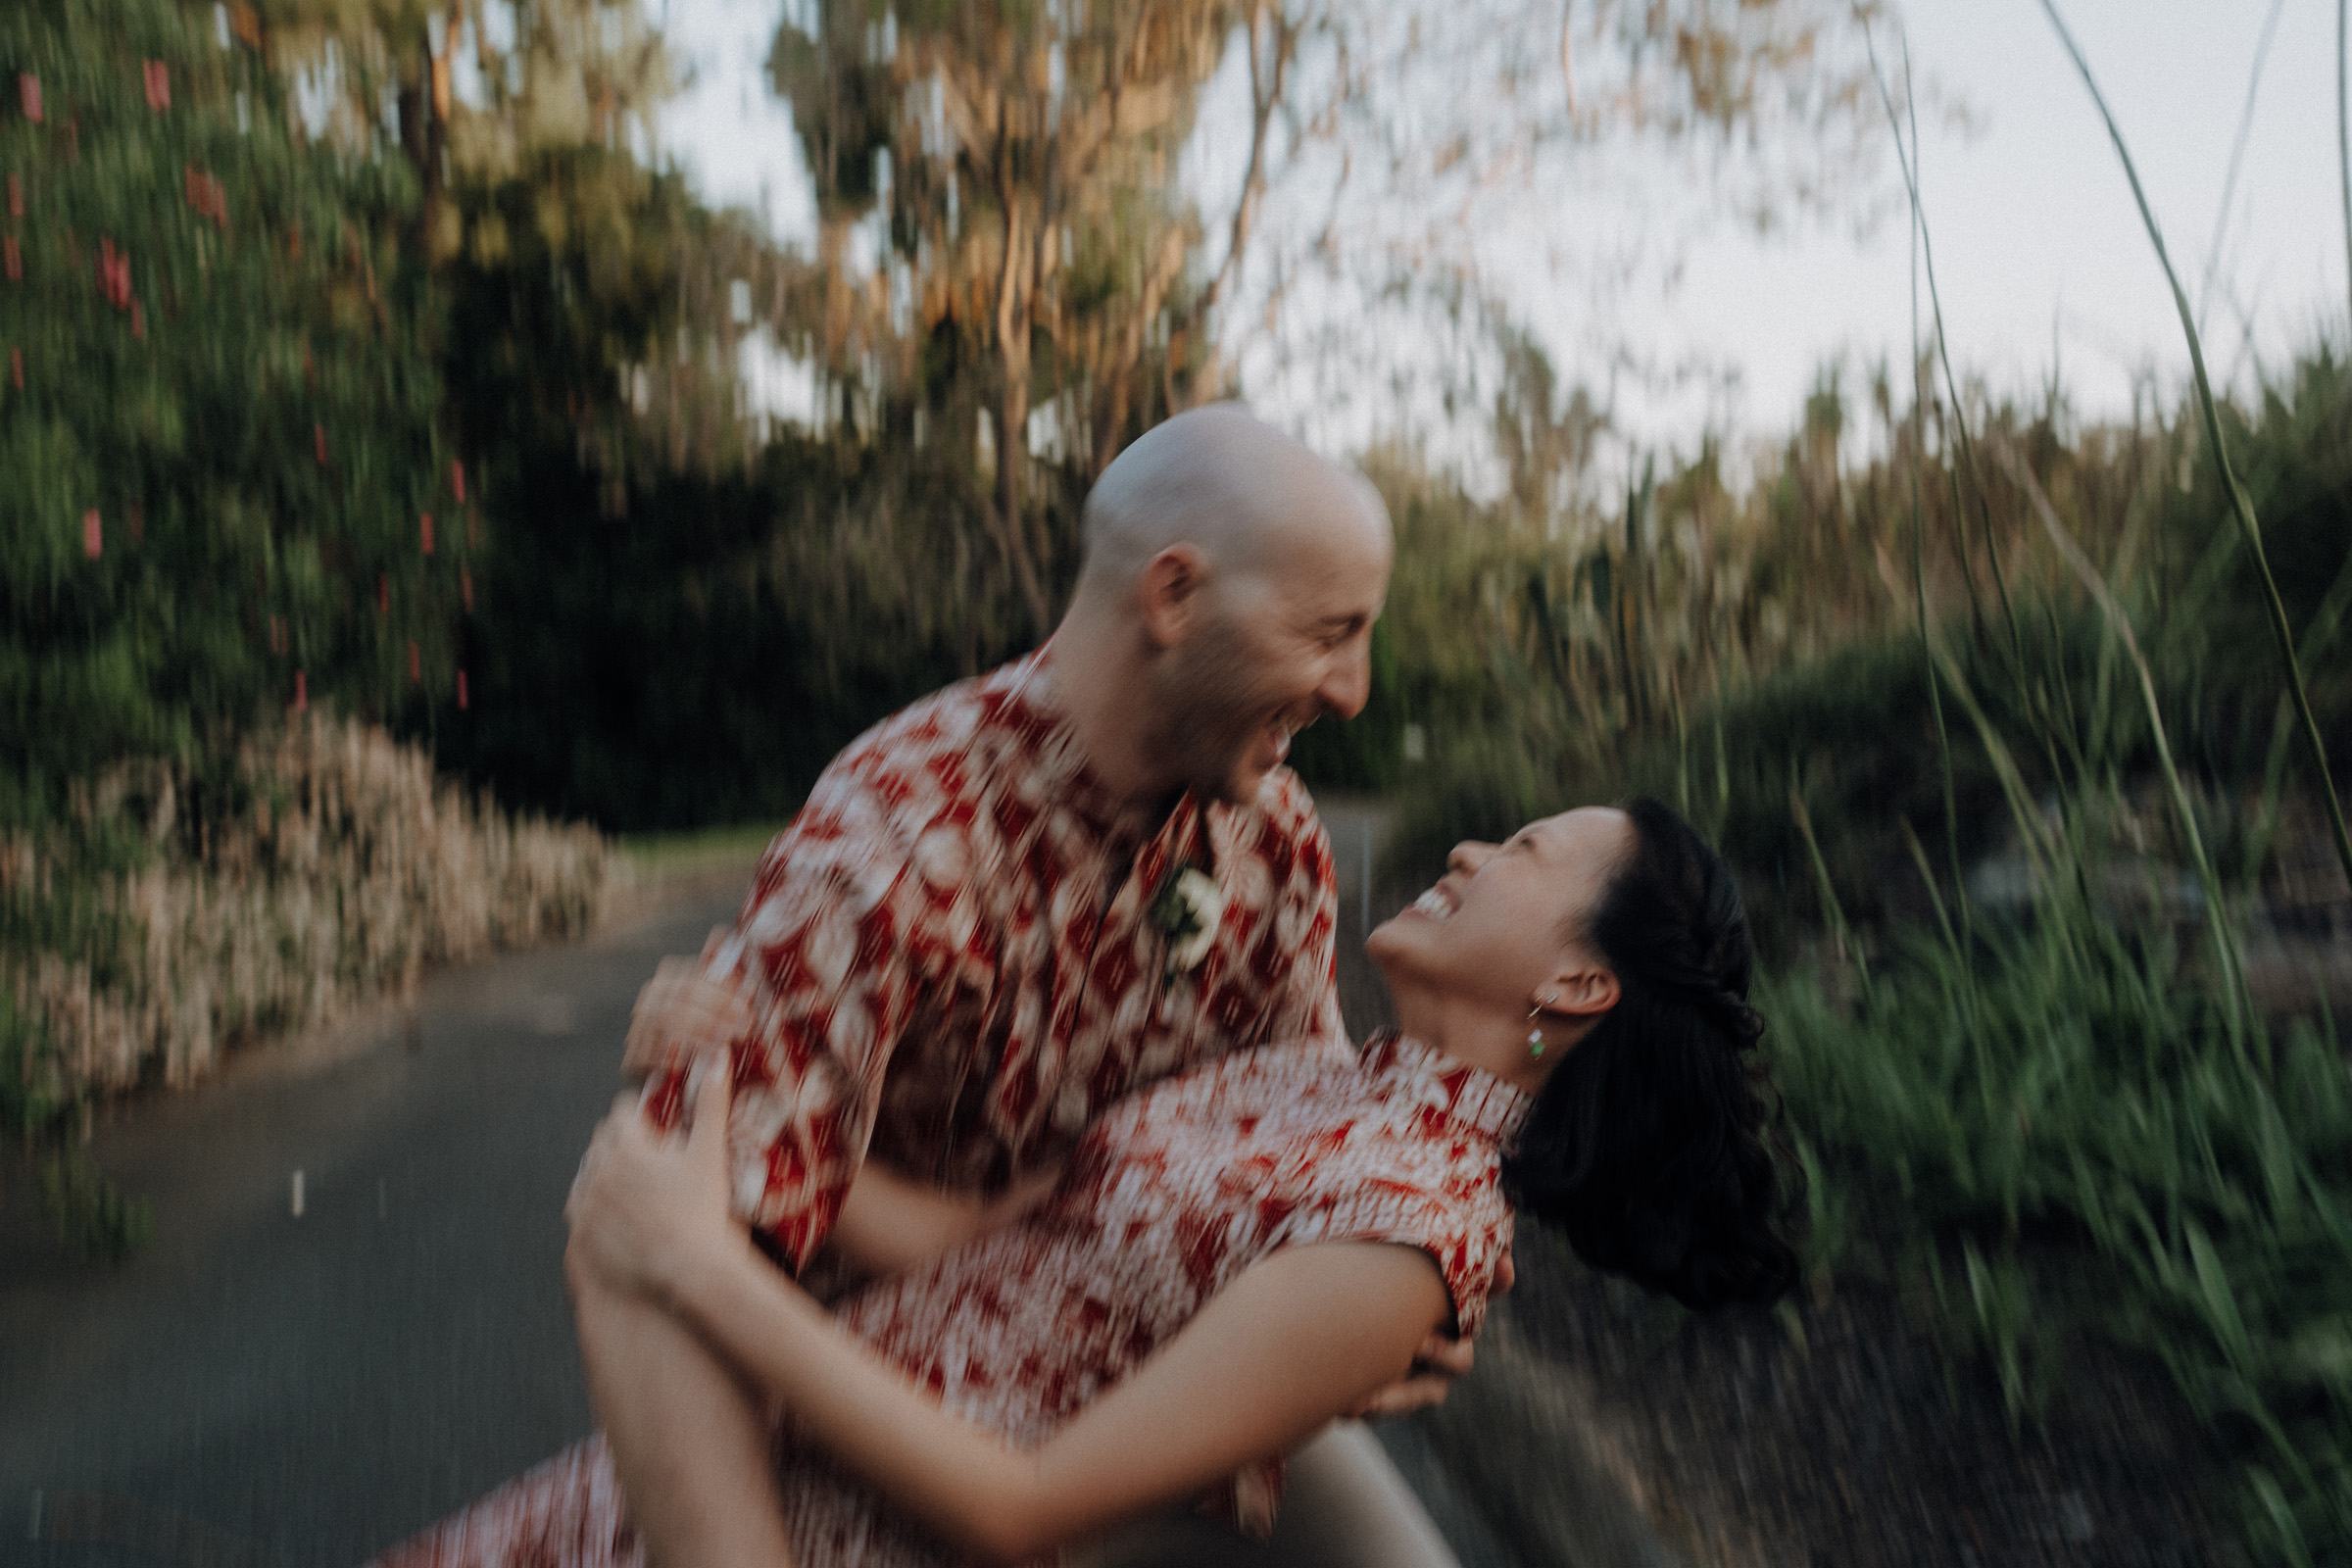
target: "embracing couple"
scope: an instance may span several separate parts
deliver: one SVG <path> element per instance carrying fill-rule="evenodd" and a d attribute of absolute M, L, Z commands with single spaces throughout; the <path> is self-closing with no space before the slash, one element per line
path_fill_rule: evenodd
<path fill-rule="evenodd" d="M 662 1567 L 1050 1561 L 1067 1544 L 1100 1563 L 1250 1561 L 1446 1565 L 1446 1550 L 1353 1416 L 1441 1396 L 1508 1270 L 1513 1210 L 1558 1227 L 1585 1259 L 1699 1306 L 1776 1297 L 1793 1275 L 1748 985 L 1747 922 L 1728 870 L 1684 821 L 1654 802 L 1574 810 L 1453 852 L 1444 879 L 1369 937 L 1401 1027 L 1353 1047 L 1337 1006 L 1333 855 L 1285 755 L 1298 728 L 1361 710 L 1393 549 L 1386 512 L 1369 485 L 1233 407 L 1184 414 L 1143 436 L 1106 469 L 1085 508 L 1086 562 L 1066 617 L 1042 650 L 910 706 L 845 751 L 766 856 L 742 917 L 695 961 L 667 960 L 638 1004 L 630 1055 L 651 1077 L 599 1129 L 572 1194 L 567 1270 L 600 1435 L 391 1552 L 386 1564 Z M 1272 1528 L 1286 1487 L 1294 1499 L 1272 1551 L 1220 1544 Z"/>

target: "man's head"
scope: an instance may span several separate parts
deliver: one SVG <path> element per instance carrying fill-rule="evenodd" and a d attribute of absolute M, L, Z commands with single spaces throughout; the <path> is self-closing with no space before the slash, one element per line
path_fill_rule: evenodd
<path fill-rule="evenodd" d="M 1393 547 L 1385 508 L 1368 483 L 1233 406 L 1222 404 L 1181 415 L 1145 433 L 1109 466 L 1088 498 L 1085 516 L 1087 556 L 1072 612 L 1126 620 L 1141 645 L 1135 677 L 1140 745 L 1150 769 L 1207 798 L 1246 803 L 1287 755 L 1291 735 L 1326 712 L 1351 717 L 1369 696 L 1369 635 L 1385 597 Z"/>

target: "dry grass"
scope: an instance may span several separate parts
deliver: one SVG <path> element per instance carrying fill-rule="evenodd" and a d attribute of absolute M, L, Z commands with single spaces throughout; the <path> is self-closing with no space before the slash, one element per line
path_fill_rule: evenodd
<path fill-rule="evenodd" d="M 144 760 L 117 763 L 75 792 L 72 821 L 46 836 L 0 838 L 0 897 L 15 917 L 0 944 L 0 983 L 27 1030 L 11 1088 L 27 1117 L 152 1080 L 178 1087 L 205 1075 L 238 1043 L 315 1028 L 368 1001 L 415 987 L 428 966 L 583 932 L 629 870 L 596 830 L 509 815 L 485 798 L 437 777 L 425 753 L 359 723 L 316 715 L 244 743 L 223 775 L 202 779 L 174 761 Z"/>

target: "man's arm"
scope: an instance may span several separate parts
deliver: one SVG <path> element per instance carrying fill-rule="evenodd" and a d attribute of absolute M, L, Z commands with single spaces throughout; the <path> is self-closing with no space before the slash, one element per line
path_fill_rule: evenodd
<path fill-rule="evenodd" d="M 845 1200 L 831 1237 L 836 1250 L 863 1277 L 901 1272 L 1016 1220 L 1046 1199 L 1058 1184 L 1063 1166 L 1058 1161 L 1028 1173 L 992 1198 L 944 1191 L 869 1158 L 861 1165 Z"/>
<path fill-rule="evenodd" d="M 881 1099 L 881 1082 L 912 1019 L 938 986 L 936 946 L 922 939 L 938 915 L 939 891 L 912 869 L 907 825 L 892 813 L 887 769 L 870 757 L 830 770 L 793 824 L 767 851 L 742 914 L 731 929 L 715 933 L 699 963 L 656 977 L 692 1016 L 683 982 L 697 977 L 735 989 L 750 1013 L 750 1027 L 727 1034 L 741 1019 L 731 1007 L 672 1035 L 644 1095 L 648 1111 L 659 1125 L 673 1126 L 684 1116 L 688 1079 L 700 1053 L 678 1049 L 684 1042 L 726 1044 L 735 1093 L 729 1193 L 737 1213 L 761 1234 L 791 1269 L 802 1269 L 827 1240 L 867 1148 Z M 640 1018 L 631 1031 L 644 1040 L 662 1033 Z"/>
<path fill-rule="evenodd" d="M 634 1002 L 623 1053 L 622 1077 L 638 1084 L 664 1070 L 689 1062 L 707 1053 L 721 1051 L 752 1034 L 757 1025 L 756 988 L 748 977 L 730 968 L 712 972 L 712 958 L 730 934 L 725 928 L 714 928 L 701 957 L 663 956 Z"/>
<path fill-rule="evenodd" d="M 630 1060 L 651 1073 L 642 1098 L 648 1112 L 675 1122 L 694 1062 L 715 1060 L 746 1084 L 732 1168 L 720 1170 L 721 1191 L 743 1218 L 773 1235 L 797 1267 L 823 1241 L 865 1152 L 882 1073 L 906 1019 L 917 979 L 887 933 L 903 879 L 889 862 L 894 838 L 854 782 L 836 777 L 768 851 L 737 926 L 716 932 L 701 959 L 665 964 L 632 1021 Z M 762 1398 L 686 1324 L 644 1299 L 603 1289 L 572 1249 L 566 1255 L 577 1332 L 595 1407 L 653 1561 L 787 1562 L 768 1471 L 768 1414 Z M 664 1030 L 658 1015 L 682 988 L 722 981 L 709 1016 L 683 1011 Z"/>
<path fill-rule="evenodd" d="M 1059 1180 L 1059 1163 L 1033 1171 L 995 1197 L 948 1192 L 869 1159 L 858 1164 L 830 1234 L 831 1245 L 859 1276 L 876 1276 L 901 1271 L 1013 1220 L 1040 1201 Z M 738 971 L 712 971 L 710 959 L 725 932 L 715 932 L 702 958 L 663 957 L 637 999 L 624 1051 L 623 1075 L 642 1076 L 669 1069 L 690 1071 L 695 1059 L 723 1052 L 756 1030 L 756 987 Z"/>

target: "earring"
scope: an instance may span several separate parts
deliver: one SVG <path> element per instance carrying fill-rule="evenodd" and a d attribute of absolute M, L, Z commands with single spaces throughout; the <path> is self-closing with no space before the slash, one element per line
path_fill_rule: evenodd
<path fill-rule="evenodd" d="M 1545 1048 L 1545 1042 L 1540 1026 L 1529 1033 L 1528 1040 L 1530 1058 L 1540 1058 Z M 1550 1004 L 1555 999 L 1555 994 L 1547 994 L 1530 1012 L 1528 1016 L 1530 1020 L 1536 1020 L 1540 1015 L 1544 1006 Z"/>

